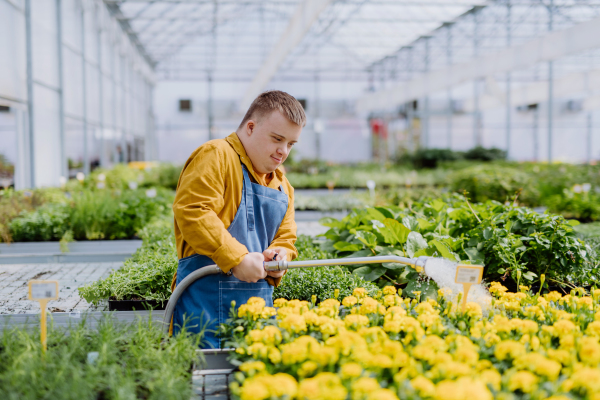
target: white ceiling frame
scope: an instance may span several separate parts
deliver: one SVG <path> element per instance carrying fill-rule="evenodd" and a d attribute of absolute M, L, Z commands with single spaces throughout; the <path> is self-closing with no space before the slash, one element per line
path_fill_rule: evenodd
<path fill-rule="evenodd" d="M 476 79 L 492 77 L 498 74 L 525 69 L 538 63 L 554 60 L 600 47 L 600 18 L 596 18 L 561 31 L 550 32 L 522 45 L 512 46 L 494 53 L 474 58 L 464 63 L 452 65 L 445 68 L 422 74 L 411 81 L 399 84 L 387 89 L 366 94 L 357 101 L 356 108 L 358 112 L 365 113 L 376 111 L 392 110 L 405 103 Z"/>
<path fill-rule="evenodd" d="M 277 72 L 279 68 L 285 59 L 302 40 L 319 16 L 334 0 L 303 0 L 296 9 L 286 29 L 277 43 L 267 57 L 247 89 L 240 104 L 240 111 L 244 112 L 249 107 L 252 102 L 263 90 Z"/>

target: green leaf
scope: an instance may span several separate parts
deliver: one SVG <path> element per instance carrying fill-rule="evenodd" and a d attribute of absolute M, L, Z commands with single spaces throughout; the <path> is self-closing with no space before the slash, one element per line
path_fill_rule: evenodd
<path fill-rule="evenodd" d="M 337 250 L 341 252 L 346 252 L 348 251 L 355 252 L 362 249 L 363 247 L 362 245 L 358 244 L 354 244 L 340 241 L 334 244 L 333 247 Z"/>
<path fill-rule="evenodd" d="M 525 273 L 522 276 L 528 280 L 531 281 L 538 275 L 531 271 L 529 271 Z"/>
<path fill-rule="evenodd" d="M 432 208 L 438 212 L 440 212 L 447 204 L 443 201 L 438 199 L 434 199 L 430 204 Z"/>
<path fill-rule="evenodd" d="M 580 222 L 577 220 L 572 219 L 567 221 L 570 226 L 576 226 L 580 225 Z"/>
<path fill-rule="evenodd" d="M 377 220 L 383 222 L 386 218 L 381 212 L 374 208 L 367 208 L 366 211 L 366 216 L 367 220 Z"/>
<path fill-rule="evenodd" d="M 353 273 L 361 277 L 366 281 L 373 281 L 381 277 L 386 272 L 386 268 L 382 267 L 374 267 L 364 266 L 354 270 Z"/>
<path fill-rule="evenodd" d="M 414 253 L 413 257 L 428 256 L 433 256 L 436 252 L 436 250 L 437 249 L 429 247 L 431 248 L 422 249 Z"/>
<path fill-rule="evenodd" d="M 491 228 L 490 227 L 486 227 L 483 232 L 483 235 L 486 240 L 490 240 L 493 236 L 493 232 Z"/>
<path fill-rule="evenodd" d="M 411 216 L 407 216 L 402 219 L 402 224 L 410 230 L 412 231 L 416 231 L 419 227 L 419 225 L 415 217 Z"/>
<path fill-rule="evenodd" d="M 420 218 L 418 219 L 417 220 L 418 224 L 421 231 L 427 231 L 434 227 L 435 225 L 425 219 L 421 218 Z"/>
<path fill-rule="evenodd" d="M 332 228 L 344 229 L 347 225 L 343 222 L 331 217 L 324 217 L 319 220 L 320 225 L 326 226 Z"/>
<path fill-rule="evenodd" d="M 385 242 L 389 244 L 394 245 L 398 243 L 402 244 L 406 243 L 407 238 L 410 231 L 402 224 L 396 220 L 388 218 L 383 221 L 384 227 L 379 228 L 379 230 L 383 236 Z"/>
<path fill-rule="evenodd" d="M 408 233 L 406 250 L 411 259 L 417 251 L 427 248 L 428 246 L 427 242 L 419 232 L 412 232 Z"/>
<path fill-rule="evenodd" d="M 500 274 L 504 274 L 506 272 L 505 268 L 500 268 L 496 271 Z"/>
<path fill-rule="evenodd" d="M 347 256 L 347 258 L 366 257 L 372 256 L 373 254 L 373 252 L 369 249 L 364 249 L 355 252 Z"/>
<path fill-rule="evenodd" d="M 476 247 L 471 247 L 464 250 L 468 257 L 469 257 L 469 261 L 473 264 L 480 264 L 480 265 L 484 264 L 485 259 L 484 254 L 479 251 L 478 251 Z"/>
<path fill-rule="evenodd" d="M 366 246 L 370 248 L 374 248 L 377 244 L 377 236 L 371 232 L 365 231 L 357 231 L 355 235 L 357 239 L 366 245 Z"/>
<path fill-rule="evenodd" d="M 398 263 L 392 262 L 388 263 L 383 263 L 382 266 L 390 270 L 402 270 L 406 268 L 406 265 Z"/>
<path fill-rule="evenodd" d="M 441 256 L 441 257 L 454 261 L 458 261 L 456 257 L 446 245 L 442 242 L 434 239 L 429 242 L 429 246 L 433 246 L 438 251 Z"/>
<path fill-rule="evenodd" d="M 388 209 L 385 207 L 376 207 L 374 208 L 387 218 L 394 218 L 394 216 L 392 212 Z"/>

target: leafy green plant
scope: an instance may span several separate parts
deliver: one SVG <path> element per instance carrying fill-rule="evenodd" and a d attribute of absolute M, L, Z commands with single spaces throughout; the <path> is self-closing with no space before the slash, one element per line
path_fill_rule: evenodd
<path fill-rule="evenodd" d="M 439 163 L 444 162 L 449 162 L 459 160 L 463 158 L 462 154 L 449 149 L 421 148 L 414 152 L 411 157 L 411 161 L 416 168 L 437 168 Z"/>
<path fill-rule="evenodd" d="M 18 217 L 12 220 L 9 226 L 13 241 L 47 241 L 60 240 L 69 228 L 69 206 L 65 204 L 48 203 L 31 212 L 24 212 Z"/>
<path fill-rule="evenodd" d="M 142 247 L 138 249 L 130 259 L 126 260 L 123 266 L 104 279 L 92 283 L 78 289 L 81 296 L 87 301 L 94 304 L 106 299 L 121 300 L 168 300 L 171 294 L 171 280 L 177 269 L 178 262 L 173 231 L 172 217 L 166 216 L 155 220 L 142 229 L 139 233 L 143 240 Z"/>
<path fill-rule="evenodd" d="M 536 183 L 532 175 L 512 167 L 505 167 L 497 165 L 479 165 L 456 171 L 448 176 L 448 182 L 451 190 L 462 193 L 463 191 L 467 191 L 474 202 L 484 202 L 488 200 L 494 200 L 502 202 L 507 201 L 513 201 L 518 194 L 518 202 L 528 205 L 539 205 L 539 193 L 536 187 Z"/>
<path fill-rule="evenodd" d="M 469 150 L 464 153 L 464 158 L 468 160 L 487 161 L 506 160 L 507 156 L 507 152 L 504 150 L 492 147 L 493 148 L 485 148 L 481 146 L 477 146 Z"/>
<path fill-rule="evenodd" d="M 92 329 L 86 315 L 80 324 L 71 327 L 67 330 L 49 326 L 48 333 L 48 351 L 44 354 L 41 349 L 39 331 L 18 327 L 6 328 L 0 335 L 0 398 L 8 400 L 47 399 L 163 399 L 186 400 L 191 398 L 191 365 L 197 361 L 196 349 L 202 336 L 182 334 L 165 339 L 160 325 L 147 321 L 139 321 L 129 324 L 117 323 L 108 314 L 98 321 L 96 328 Z"/>
<path fill-rule="evenodd" d="M 553 195 L 543 200 L 549 211 L 561 214 L 567 218 L 573 218 L 583 222 L 596 221 L 600 220 L 600 194 L 594 193 L 576 193 L 571 190 L 565 189 L 561 195 Z"/>
<path fill-rule="evenodd" d="M 48 203 L 33 211 L 23 212 L 9 223 L 9 231 L 14 241 L 41 241 L 60 240 L 66 232 L 70 232 L 71 240 L 124 239 L 131 238 L 154 217 L 165 213 L 173 199 L 173 193 L 166 189 L 154 190 L 151 196 L 143 189 L 120 191 L 96 190 L 85 189 L 72 195 L 69 202 L 65 196 L 61 203 Z"/>
<path fill-rule="evenodd" d="M 541 215 L 527 208 L 507 205 L 492 201 L 482 204 L 470 204 L 462 196 L 454 195 L 439 199 L 433 199 L 413 204 L 406 208 L 394 207 L 379 207 L 354 210 L 346 217 L 341 220 L 326 218 L 321 222 L 331 229 L 323 235 L 328 239 L 322 247 L 340 257 L 352 257 L 390 254 L 409 257 L 428 256 L 439 256 L 452 260 L 486 265 L 484 276 L 488 280 L 510 279 L 516 283 L 538 281 L 541 274 L 545 274 L 546 280 L 565 284 L 590 285 L 598 280 L 597 271 L 592 260 L 587 260 L 591 248 L 576 237 L 572 225 L 577 223 L 565 220 L 562 216 L 549 214 Z M 398 286 L 425 279 L 409 268 L 395 263 L 387 263 L 353 267 L 354 273 L 370 281 L 391 281 Z"/>

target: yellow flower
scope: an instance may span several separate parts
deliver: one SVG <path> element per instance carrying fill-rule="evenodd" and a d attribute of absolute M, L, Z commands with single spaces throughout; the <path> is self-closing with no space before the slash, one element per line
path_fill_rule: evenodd
<path fill-rule="evenodd" d="M 363 315 L 355 314 L 349 314 L 351 315 L 347 315 L 344 319 L 345 324 L 347 328 L 357 330 L 362 327 L 365 327 L 369 325 L 369 318 Z"/>
<path fill-rule="evenodd" d="M 553 291 L 549 293 L 544 295 L 544 297 L 547 301 L 554 302 L 555 302 L 561 299 L 562 297 L 562 296 L 559 292 L 555 291 Z"/>
<path fill-rule="evenodd" d="M 600 337 L 600 321 L 595 321 L 591 322 L 588 326 L 586 330 L 586 334 L 589 335 L 593 336 Z"/>
<path fill-rule="evenodd" d="M 514 391 L 519 390 L 525 393 L 529 393 L 537 388 L 538 379 L 535 375 L 528 371 L 519 371 L 510 377 L 508 383 L 508 387 L 510 391 Z"/>
<path fill-rule="evenodd" d="M 264 371 L 266 367 L 264 363 L 260 361 L 250 361 L 244 363 L 240 365 L 239 369 L 244 372 L 248 372 L 252 374 L 258 372 Z"/>
<path fill-rule="evenodd" d="M 261 308 L 264 307 L 265 307 L 266 303 L 264 299 L 259 297 L 251 297 L 247 302 L 246 304 L 253 306 L 257 306 Z"/>
<path fill-rule="evenodd" d="M 352 383 L 351 388 L 352 389 L 351 396 L 352 400 L 361 400 L 365 398 L 368 394 L 376 390 L 380 389 L 380 386 L 376 379 L 368 377 L 361 377 Z"/>
<path fill-rule="evenodd" d="M 298 398 L 304 400 L 345 400 L 347 396 L 347 391 L 342 384 L 340 378 L 335 374 L 328 372 L 323 372 L 312 378 L 306 379 L 301 382 L 298 389 Z"/>
<path fill-rule="evenodd" d="M 395 295 L 397 292 L 396 288 L 393 286 L 388 286 L 390 285 L 383 287 L 383 294 L 386 295 Z"/>
<path fill-rule="evenodd" d="M 487 369 L 480 372 L 480 380 L 486 384 L 488 384 L 497 391 L 500 390 L 502 376 L 497 370 L 493 369 Z"/>
<path fill-rule="evenodd" d="M 568 320 L 564 319 L 556 322 L 553 325 L 556 336 L 562 336 L 575 331 L 579 328 L 572 322 Z"/>
<path fill-rule="evenodd" d="M 480 305 L 478 303 L 472 302 L 468 302 L 466 306 L 466 313 L 469 317 L 474 318 L 481 318 L 482 314 L 482 310 Z"/>
<path fill-rule="evenodd" d="M 600 392 L 600 370 L 596 368 L 585 367 L 580 369 L 579 369 L 572 374 L 569 380 L 570 385 L 574 389 L 582 389 L 586 390 L 589 394 L 594 393 Z"/>
<path fill-rule="evenodd" d="M 501 295 L 507 291 L 508 289 L 498 282 L 492 282 L 490 286 L 489 291 L 491 294 L 500 295 Z"/>
<path fill-rule="evenodd" d="M 572 362 L 572 357 L 570 352 L 566 350 L 558 349 L 558 350 L 550 348 L 547 351 L 548 357 L 560 363 L 565 366 L 569 366 Z"/>
<path fill-rule="evenodd" d="M 262 374 L 257 375 L 252 378 L 245 380 L 243 385 L 240 389 L 240 400 L 264 400 L 274 398 L 280 398 L 284 396 L 288 398 L 293 398 L 297 395 L 298 387 L 296 380 L 290 375 L 282 373 L 279 373 L 274 375 Z"/>
<path fill-rule="evenodd" d="M 419 395 L 421 397 L 432 397 L 435 393 L 435 385 L 428 379 L 421 375 L 409 381 L 411 385 Z"/>
<path fill-rule="evenodd" d="M 311 361 L 306 361 L 301 365 L 297 372 L 299 376 L 303 378 L 311 375 L 317 370 L 318 366 L 317 362 Z"/>
<path fill-rule="evenodd" d="M 600 345 L 597 337 L 584 337 L 579 340 L 579 358 L 583 363 L 593 367 L 597 366 L 600 361 Z"/>
<path fill-rule="evenodd" d="M 362 288 L 355 288 L 353 291 L 353 296 L 357 297 L 356 298 L 360 299 L 364 298 L 367 294 L 367 293 L 366 289 Z"/>
<path fill-rule="evenodd" d="M 274 306 L 277 307 L 277 308 L 286 306 L 288 302 L 286 299 L 282 298 L 277 298 L 279 299 L 274 300 Z"/>
<path fill-rule="evenodd" d="M 319 304 L 319 307 L 329 307 L 338 308 L 340 307 L 340 303 L 338 300 L 334 299 L 327 299 L 325 300 Z"/>
<path fill-rule="evenodd" d="M 514 364 L 515 368 L 528 370 L 546 378 L 551 381 L 553 381 L 557 379 L 560 373 L 562 367 L 560 363 L 556 361 L 548 359 L 539 353 L 528 353 L 515 360 Z"/>
<path fill-rule="evenodd" d="M 508 358 L 515 359 L 525 354 L 526 350 L 522 343 L 510 340 L 506 340 L 499 343 L 495 346 L 494 354 L 498 360 L 502 361 Z"/>
<path fill-rule="evenodd" d="M 379 308 L 379 304 L 376 300 L 369 297 L 365 297 L 367 298 L 364 298 L 359 310 L 360 314 L 364 315 L 377 313 Z"/>
<path fill-rule="evenodd" d="M 455 381 L 445 380 L 438 383 L 436 387 L 435 398 L 437 400 L 492 400 L 493 398 L 492 394 L 483 382 L 474 380 L 467 377 L 462 377 Z"/>
<path fill-rule="evenodd" d="M 290 332 L 297 333 L 306 331 L 307 327 L 306 322 L 303 316 L 294 314 L 291 314 L 282 319 L 279 325 L 282 328 Z"/>
<path fill-rule="evenodd" d="M 342 301 L 342 305 L 343 305 L 348 308 L 349 308 L 355 305 L 358 301 L 357 297 L 353 296 L 346 296 Z"/>
<path fill-rule="evenodd" d="M 367 396 L 367 400 L 398 400 L 398 398 L 394 392 L 392 391 L 393 390 L 380 388 L 371 393 Z"/>
<path fill-rule="evenodd" d="M 363 370 L 361 366 L 357 363 L 351 362 L 349 362 L 341 366 L 340 373 L 343 379 L 357 378 L 361 376 Z"/>
<path fill-rule="evenodd" d="M 391 294 L 384 296 L 383 303 L 386 307 L 391 307 L 396 305 L 398 296 L 394 294 Z"/>

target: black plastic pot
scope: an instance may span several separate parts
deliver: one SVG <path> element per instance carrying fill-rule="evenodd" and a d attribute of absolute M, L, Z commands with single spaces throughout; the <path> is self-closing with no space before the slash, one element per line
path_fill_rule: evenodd
<path fill-rule="evenodd" d="M 164 310 L 168 301 L 152 300 L 109 300 L 109 311 L 121 311 L 144 310 Z"/>

